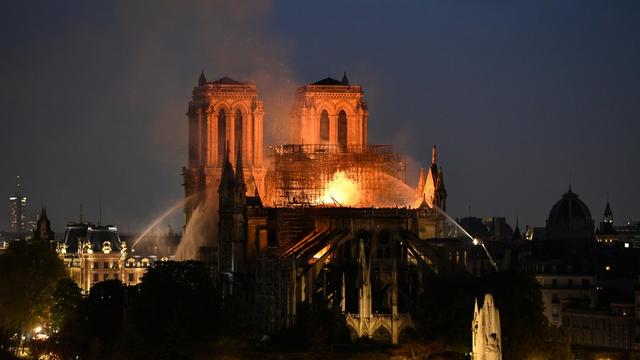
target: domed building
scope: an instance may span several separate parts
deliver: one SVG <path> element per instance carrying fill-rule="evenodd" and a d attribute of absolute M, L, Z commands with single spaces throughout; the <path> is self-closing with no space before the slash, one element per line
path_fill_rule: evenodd
<path fill-rule="evenodd" d="M 594 234 L 594 222 L 589 209 L 585 203 L 579 199 L 578 195 L 572 191 L 571 186 L 569 189 L 562 197 L 559 201 L 554 204 L 550 211 L 546 226 L 547 235 L 547 239 L 553 241 L 565 241 L 592 242 Z"/>
<path fill-rule="evenodd" d="M 570 188 L 551 208 L 546 224 L 546 236 L 542 238 L 534 238 L 531 255 L 524 263 L 525 270 L 532 274 L 540 285 L 544 307 L 544 313 L 550 323 L 555 326 L 563 326 L 563 311 L 569 307 L 577 307 L 587 309 L 593 308 L 596 303 L 596 279 L 593 262 L 594 222 L 588 207 Z"/>

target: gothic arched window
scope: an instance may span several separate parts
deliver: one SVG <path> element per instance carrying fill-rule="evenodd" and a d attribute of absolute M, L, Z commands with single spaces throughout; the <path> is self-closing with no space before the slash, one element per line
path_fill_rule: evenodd
<path fill-rule="evenodd" d="M 348 129 L 347 116 L 345 111 L 341 110 L 339 113 L 338 118 L 338 144 L 342 147 L 346 147 L 347 143 L 347 133 Z"/>
<path fill-rule="evenodd" d="M 238 109 L 235 113 L 235 127 L 234 125 L 235 130 L 234 134 L 235 138 L 234 150 L 236 150 L 236 152 L 241 145 L 242 147 L 243 135 L 243 123 L 242 112 Z"/>
<path fill-rule="evenodd" d="M 325 109 L 321 112 L 320 119 L 320 140 L 324 142 L 325 141 L 329 141 L 329 118 L 328 113 Z"/>
<path fill-rule="evenodd" d="M 222 163 L 225 155 L 226 137 L 226 114 L 224 109 L 221 109 L 218 114 L 218 154 L 219 162 Z"/>

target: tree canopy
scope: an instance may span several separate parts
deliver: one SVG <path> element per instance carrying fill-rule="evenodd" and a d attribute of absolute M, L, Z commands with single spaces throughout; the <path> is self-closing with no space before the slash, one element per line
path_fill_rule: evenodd
<path fill-rule="evenodd" d="M 425 286 L 426 291 L 420 301 L 415 317 L 425 338 L 429 340 L 441 340 L 462 352 L 470 351 L 471 339 L 471 325 L 474 301 L 477 297 L 480 306 L 485 293 L 493 294 L 496 305 L 500 312 L 502 333 L 503 355 L 505 359 L 523 359 L 530 358 L 555 360 L 572 359 L 568 342 L 557 329 L 549 325 L 543 314 L 543 303 L 538 283 L 529 275 L 516 271 L 505 271 L 482 277 L 475 277 L 465 272 L 442 275 L 434 275 L 427 278 Z"/>
<path fill-rule="evenodd" d="M 50 313 L 51 297 L 55 289 L 57 281 L 68 276 L 61 260 L 47 242 L 38 241 L 30 242 L 22 240 L 11 242 L 6 252 L 0 256 L 0 309 L 0 316 L 6 327 L 18 332 L 23 331 L 48 322 Z"/>

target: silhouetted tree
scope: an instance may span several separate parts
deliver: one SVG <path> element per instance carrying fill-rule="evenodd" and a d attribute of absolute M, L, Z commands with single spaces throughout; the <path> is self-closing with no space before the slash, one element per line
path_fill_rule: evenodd
<path fill-rule="evenodd" d="M 90 292 L 83 305 L 82 310 L 82 316 L 85 322 L 84 327 L 86 328 L 89 345 L 89 352 L 93 358 L 109 358 L 113 351 L 114 347 L 122 337 L 123 324 L 125 307 L 126 288 L 122 282 L 118 280 L 108 280 L 96 283 L 91 287 Z"/>
<path fill-rule="evenodd" d="M 312 304 L 306 302 L 298 305 L 294 326 L 273 335 L 272 346 L 276 349 L 280 349 L 290 351 L 312 351 L 317 352 L 332 350 L 332 345 L 341 344 L 346 344 L 350 342 L 350 334 L 344 316 L 338 308 L 332 307 L 325 301 L 320 298 L 316 298 Z"/>
<path fill-rule="evenodd" d="M 51 314 L 51 328 L 57 331 L 50 334 L 49 345 L 52 350 L 64 358 L 74 358 L 78 355 L 87 352 L 89 343 L 90 335 L 88 329 L 88 315 L 86 309 L 86 301 L 81 294 L 81 290 L 72 279 L 61 279 L 57 284 L 52 297 Z"/>
<path fill-rule="evenodd" d="M 469 351 L 471 343 L 471 327 L 474 299 L 477 298 L 481 307 L 484 293 L 492 293 L 501 316 L 503 354 L 505 359 L 524 359 L 528 358 L 565 360 L 572 359 L 568 342 L 559 330 L 549 325 L 543 314 L 542 299 L 538 283 L 529 275 L 514 271 L 506 271 L 478 278 L 464 272 L 429 276 L 425 281 L 425 292 L 414 315 L 422 334 L 429 340 L 440 340 L 461 351 Z"/>
<path fill-rule="evenodd" d="M 46 242 L 38 242 L 15 241 L 10 243 L 6 253 L 0 255 L 0 318 L 4 320 L 5 327 L 13 332 L 23 332 L 37 325 L 43 325 L 48 322 L 51 299 L 57 281 L 68 276 L 62 261 Z"/>
<path fill-rule="evenodd" d="M 141 354 L 153 358 L 182 358 L 193 352 L 194 347 L 206 342 L 218 335 L 222 325 L 221 316 L 222 303 L 220 293 L 216 288 L 209 270 L 203 263 L 193 261 L 181 262 L 156 262 L 150 267 L 131 298 L 127 313 L 126 350 L 129 354 Z"/>
<path fill-rule="evenodd" d="M 67 278 L 58 281 L 52 295 L 51 310 L 51 317 L 50 322 L 52 329 L 60 331 L 64 330 L 66 324 L 76 319 L 78 315 L 83 298 L 82 297 L 81 290 L 73 280 Z"/>

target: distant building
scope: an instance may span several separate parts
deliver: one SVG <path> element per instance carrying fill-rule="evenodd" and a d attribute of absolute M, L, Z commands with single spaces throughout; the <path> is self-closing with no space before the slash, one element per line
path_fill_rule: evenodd
<path fill-rule="evenodd" d="M 27 197 L 22 194 L 21 184 L 19 175 L 16 178 L 16 189 L 14 195 L 9 198 L 10 206 L 10 215 L 9 219 L 10 231 L 17 234 L 21 234 L 28 231 L 27 226 L 27 218 L 26 213 L 27 201 Z"/>
<path fill-rule="evenodd" d="M 562 326 L 562 310 L 569 306 L 579 306 L 583 308 L 594 308 L 597 302 L 596 281 L 593 262 L 589 255 L 594 243 L 593 222 L 590 211 L 584 202 L 580 200 L 570 187 L 567 193 L 563 194 L 562 198 L 552 206 L 546 223 L 545 236 L 537 238 L 533 236 L 530 255 L 523 263 L 524 269 L 533 275 L 541 286 L 544 308 L 544 313 L 550 323 L 556 326 Z"/>
<path fill-rule="evenodd" d="M 630 227 L 620 232 L 613 224 L 613 213 L 608 201 L 598 228 L 594 233 L 594 223 L 588 206 L 570 189 L 552 207 L 544 230 L 532 233 L 528 257 L 523 263 L 523 268 L 534 276 L 541 288 L 545 315 L 551 324 L 563 328 L 569 336 L 572 346 L 594 354 L 604 351 L 608 353 L 623 352 L 638 348 L 640 343 L 640 293 L 634 289 L 640 269 L 640 250 L 634 247 L 631 238 L 635 232 Z"/>
<path fill-rule="evenodd" d="M 158 259 L 154 257 L 129 256 L 126 242 L 122 241 L 115 226 L 98 226 L 88 223 L 71 223 L 67 225 L 64 239 L 57 243 L 57 252 L 64 261 L 71 277 L 86 294 L 95 283 L 107 280 L 119 280 L 128 285 L 138 284 L 149 266 Z"/>
<path fill-rule="evenodd" d="M 605 247 L 605 246 L 629 249 L 634 248 L 640 249 L 640 222 L 636 223 L 630 222 L 622 226 L 614 226 L 614 219 L 612 210 L 609 202 L 607 201 L 603 215 L 603 219 L 595 233 L 596 241 L 599 246 Z"/>
<path fill-rule="evenodd" d="M 628 248 L 640 248 L 640 221 L 628 221 L 625 225 L 619 226 L 615 226 L 615 229 L 620 237 L 620 241 L 623 247 Z"/>
<path fill-rule="evenodd" d="M 636 304 L 632 303 L 611 303 L 609 309 L 594 309 L 568 308 L 563 311 L 563 327 L 566 329 L 572 344 L 582 346 L 607 348 L 611 349 L 630 350 L 634 348 L 635 336 L 635 313 L 634 308 Z"/>
<path fill-rule="evenodd" d="M 47 209 L 43 207 L 37 221 L 35 230 L 33 231 L 32 240 L 37 241 L 42 241 L 49 242 L 55 245 L 55 236 L 54 232 L 51 228 L 50 222 L 47 216 L 46 210 Z"/>

